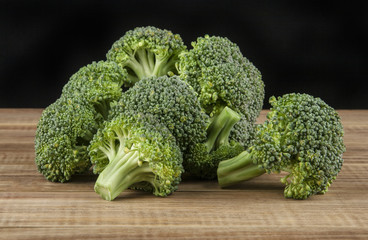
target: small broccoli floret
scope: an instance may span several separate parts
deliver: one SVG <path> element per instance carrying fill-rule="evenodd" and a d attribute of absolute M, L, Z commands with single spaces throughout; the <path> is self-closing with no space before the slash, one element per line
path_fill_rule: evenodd
<path fill-rule="evenodd" d="M 205 141 L 191 145 L 186 153 L 184 157 L 184 167 L 187 172 L 197 177 L 205 179 L 214 179 L 217 175 L 216 170 L 217 172 L 218 163 L 223 160 L 231 158 L 237 155 L 245 149 L 238 143 L 229 140 L 229 135 L 232 128 L 240 119 L 240 115 L 234 111 L 227 107 L 225 107 L 219 115 L 211 119 L 210 123 L 206 131 L 206 137 Z"/>
<path fill-rule="evenodd" d="M 176 190 L 181 179 L 182 167 L 182 155 L 179 148 L 176 144 L 175 139 L 165 126 L 159 123 L 153 116 L 147 115 L 143 115 L 133 112 L 122 112 L 115 109 L 110 112 L 109 121 L 105 122 L 103 129 L 100 129 L 93 139 L 88 150 L 93 164 L 95 173 L 100 173 L 95 185 L 95 190 L 104 200 L 114 200 L 121 192 L 130 187 L 136 185 L 143 190 L 153 192 L 154 195 L 164 197 Z"/>
<path fill-rule="evenodd" d="M 228 186 L 267 173 L 284 171 L 290 173 L 280 180 L 286 185 L 284 193 L 286 198 L 305 199 L 312 195 L 327 192 L 328 188 L 339 173 L 343 163 L 342 155 L 345 150 L 343 139 L 343 127 L 336 111 L 319 98 L 315 98 L 307 94 L 296 94 L 292 93 L 278 98 L 270 97 L 271 110 L 267 116 L 267 121 L 258 127 L 253 144 L 248 150 L 233 158 L 220 163 L 218 170 L 218 181 L 221 186 Z"/>
<path fill-rule="evenodd" d="M 142 79 L 131 88 L 124 93 L 119 101 L 114 107 L 120 109 L 114 111 L 124 111 L 124 109 L 129 109 L 141 113 L 153 115 L 170 130 L 176 139 L 178 145 L 184 152 L 189 145 L 205 140 L 205 131 L 209 117 L 202 111 L 195 92 L 187 83 L 182 81 L 178 76 L 161 76 Z"/>
<path fill-rule="evenodd" d="M 254 124 L 263 106 L 264 92 L 264 85 L 261 74 L 257 68 L 247 59 L 243 56 L 238 46 L 227 38 L 207 35 L 204 37 L 199 37 L 196 42 L 192 43 L 193 48 L 180 54 L 180 61 L 176 64 L 181 78 L 189 83 L 195 90 L 198 93 L 201 106 L 210 117 L 214 117 L 220 113 L 224 107 L 228 107 L 235 111 L 241 115 L 241 120 L 235 125 L 233 130 L 230 135 L 230 139 L 235 140 L 245 146 L 249 144 L 254 127 Z"/>
<path fill-rule="evenodd" d="M 180 54 L 177 66 L 180 77 L 187 82 L 196 90 L 201 106 L 210 117 L 211 119 L 207 133 L 208 139 L 213 138 L 210 136 L 217 136 L 213 129 L 223 131 L 227 136 L 224 146 L 220 144 L 213 145 L 211 150 L 200 144 L 193 146 L 185 158 L 184 163 L 186 170 L 200 177 L 209 178 L 215 178 L 218 162 L 233 157 L 243 151 L 245 146 L 248 146 L 252 138 L 255 126 L 255 121 L 259 114 L 263 104 L 264 94 L 264 85 L 260 73 L 256 67 L 243 56 L 238 46 L 226 38 L 206 35 L 205 37 L 199 37 L 196 42 L 192 43 L 193 48 Z M 218 117 L 221 113 L 226 119 L 219 121 Z M 224 108 L 226 113 L 233 113 L 224 115 Z M 208 145 L 208 141 L 202 144 Z"/>
<path fill-rule="evenodd" d="M 80 99 L 86 102 L 86 104 L 93 106 L 99 114 L 100 113 L 106 120 L 110 106 L 110 102 L 117 100 L 121 97 L 122 91 L 122 86 L 127 87 L 133 86 L 132 84 L 128 79 L 126 70 L 119 67 L 116 63 L 112 62 L 98 61 L 81 68 L 78 72 L 73 75 L 63 89 L 62 94 L 71 97 Z"/>
<path fill-rule="evenodd" d="M 37 127 L 35 142 L 35 150 L 36 156 L 35 161 L 39 171 L 49 180 L 55 182 L 64 182 L 69 180 L 75 174 L 84 172 L 90 168 L 91 164 L 88 156 L 87 147 L 89 143 L 99 126 L 98 123 L 102 120 L 98 118 L 102 115 L 97 114 L 93 108 L 76 98 L 70 98 L 62 97 L 46 108 L 43 112 Z"/>
<path fill-rule="evenodd" d="M 112 47 L 107 54 L 107 60 L 116 62 L 117 63 L 128 71 L 130 81 L 136 82 L 146 77 L 167 75 L 172 72 L 172 73 L 176 74 L 176 70 L 175 65 L 178 60 L 178 55 L 187 48 L 178 34 L 174 34 L 170 31 L 149 26 L 147 27 L 139 27 L 126 32 L 124 36 L 114 43 Z"/>

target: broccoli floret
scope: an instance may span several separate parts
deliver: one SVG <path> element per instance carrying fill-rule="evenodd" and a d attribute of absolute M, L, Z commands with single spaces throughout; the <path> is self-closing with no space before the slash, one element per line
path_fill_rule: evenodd
<path fill-rule="evenodd" d="M 166 196 L 176 190 L 181 179 L 182 167 L 182 155 L 175 139 L 167 128 L 163 125 L 158 123 L 157 119 L 153 116 L 141 114 L 129 111 L 122 112 L 115 108 L 110 111 L 109 121 L 105 122 L 103 129 L 100 129 L 91 142 L 89 149 L 91 160 L 94 165 L 94 173 L 100 173 L 95 185 L 95 190 L 104 200 L 113 200 L 124 190 L 136 184 L 143 190 L 152 192 L 157 196 Z"/>
<path fill-rule="evenodd" d="M 70 180 L 73 175 L 78 173 L 82 173 L 88 170 L 91 165 L 88 155 L 87 148 L 89 142 L 99 127 L 100 117 L 93 108 L 86 104 L 78 98 L 68 98 L 63 96 L 46 108 L 43 112 L 37 127 L 35 139 L 35 152 L 36 154 L 35 161 L 39 171 L 49 180 L 55 182 L 64 182 Z"/>
<path fill-rule="evenodd" d="M 208 122 L 208 116 L 202 111 L 195 92 L 187 83 L 183 81 L 177 76 L 162 76 L 160 77 L 152 77 L 143 79 L 135 84 L 135 85 L 124 93 L 119 101 L 113 108 L 117 108 L 121 111 L 128 109 L 144 114 L 149 114 L 153 115 L 168 128 L 177 140 L 177 144 L 183 152 L 186 151 L 187 147 L 192 144 L 203 141 L 206 134 L 205 130 Z"/>
<path fill-rule="evenodd" d="M 86 102 L 86 104 L 93 106 L 99 114 L 100 113 L 106 120 L 111 102 L 120 99 L 122 92 L 122 87 L 130 87 L 133 83 L 129 81 L 127 72 L 116 64 L 117 63 L 112 62 L 98 61 L 81 68 L 78 72 L 74 74 L 63 88 L 62 95 L 66 95 L 66 96 L 80 99 Z"/>
<path fill-rule="evenodd" d="M 322 100 L 306 94 L 299 94 L 291 93 L 278 98 L 270 97 L 271 110 L 267 116 L 267 121 L 258 127 L 253 144 L 247 150 L 234 158 L 220 162 L 218 170 L 218 181 L 221 186 L 228 186 L 267 173 L 278 173 L 282 170 L 289 173 L 280 180 L 286 185 L 284 192 L 286 198 L 305 199 L 312 195 L 325 193 L 338 174 L 343 164 L 342 154 L 345 150 L 343 139 L 343 127 L 336 111 Z"/>
<path fill-rule="evenodd" d="M 223 108 L 227 106 L 236 112 L 241 115 L 241 120 L 236 124 L 230 135 L 230 139 L 235 140 L 245 146 L 249 144 L 254 128 L 254 124 L 263 106 L 264 94 L 264 85 L 261 74 L 257 68 L 247 59 L 243 56 L 238 46 L 227 38 L 207 35 L 204 37 L 199 37 L 196 42 L 192 43 L 193 48 L 180 54 L 177 66 L 180 77 L 191 85 L 199 95 L 199 99 L 202 107 L 209 116 L 213 117 L 219 114 Z"/>
<path fill-rule="evenodd" d="M 147 27 L 139 27 L 126 32 L 124 36 L 114 43 L 112 47 L 107 54 L 107 60 L 116 62 L 117 63 L 128 71 L 130 81 L 136 82 L 146 77 L 157 76 L 161 76 L 173 73 L 176 74 L 176 70 L 175 65 L 178 60 L 178 55 L 187 48 L 178 34 L 174 34 L 170 31 L 149 26 Z"/>
<path fill-rule="evenodd" d="M 218 162 L 233 157 L 240 153 L 250 142 L 252 138 L 255 126 L 255 121 L 259 114 L 263 104 L 264 94 L 264 86 L 261 75 L 257 68 L 243 56 L 238 46 L 226 38 L 206 35 L 205 37 L 199 37 L 196 42 L 192 43 L 193 48 L 180 54 L 177 66 L 180 77 L 191 85 L 197 93 L 201 106 L 210 117 L 211 119 L 207 132 L 208 140 L 202 143 L 192 146 L 189 152 L 185 157 L 184 164 L 186 170 L 201 178 L 215 178 Z M 222 134 L 228 136 L 221 142 L 225 144 L 216 144 L 210 149 L 205 146 L 213 136 L 222 138 L 216 135 L 216 130 L 223 131 Z M 223 114 L 225 109 L 227 114 Z M 220 119 L 217 117 L 222 114 Z"/>

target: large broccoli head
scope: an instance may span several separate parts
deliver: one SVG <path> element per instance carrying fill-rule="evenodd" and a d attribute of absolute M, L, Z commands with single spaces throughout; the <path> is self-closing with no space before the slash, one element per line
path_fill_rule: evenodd
<path fill-rule="evenodd" d="M 254 124 L 263 106 L 264 92 L 264 85 L 261 74 L 257 68 L 247 59 L 243 56 L 238 46 L 227 38 L 207 35 L 204 37 L 199 37 L 196 42 L 192 43 L 193 48 L 180 54 L 180 60 L 177 65 L 178 70 L 181 78 L 189 83 L 199 95 L 199 99 L 202 107 L 210 117 L 217 116 L 222 110 L 226 106 L 240 114 L 242 118 L 234 127 L 234 131 L 231 133 L 230 138 L 239 142 L 244 146 L 248 145 L 254 128 Z"/>
<path fill-rule="evenodd" d="M 195 92 L 187 83 L 182 81 L 178 76 L 161 76 L 142 79 L 131 88 L 123 94 L 121 100 L 112 108 L 117 108 L 121 111 L 128 109 L 144 114 L 149 114 L 153 115 L 170 130 L 176 139 L 178 145 L 184 152 L 189 145 L 202 141 L 206 134 L 205 130 L 208 122 L 208 116 L 202 111 Z"/>
<path fill-rule="evenodd" d="M 252 146 L 247 151 L 232 159 L 220 163 L 218 171 L 219 182 L 221 186 L 226 186 L 261 175 L 265 172 L 270 173 L 284 171 L 290 173 L 280 180 L 286 184 L 284 195 L 295 199 L 305 199 L 314 194 L 325 193 L 332 182 L 338 174 L 343 164 L 342 154 L 345 150 L 343 139 L 343 127 L 336 111 L 322 100 L 306 94 L 299 94 L 291 93 L 278 98 L 270 97 L 271 109 L 264 124 L 258 126 Z"/>
<path fill-rule="evenodd" d="M 55 182 L 64 182 L 70 180 L 74 174 L 85 172 L 91 165 L 88 155 L 87 147 L 94 134 L 98 129 L 101 115 L 97 114 L 93 108 L 76 98 L 70 98 L 62 97 L 46 108 L 43 112 L 37 127 L 35 142 L 35 150 L 36 156 L 35 161 L 39 171 L 49 180 Z"/>
<path fill-rule="evenodd" d="M 95 185 L 95 190 L 103 198 L 107 200 L 113 200 L 123 191 L 128 188 L 134 186 L 143 190 L 152 192 L 157 196 L 166 196 L 176 190 L 183 170 L 182 165 L 182 154 L 174 138 L 169 130 L 157 120 L 154 116 L 141 114 L 130 111 L 121 111 L 115 108 L 111 111 L 109 116 L 110 120 L 105 123 L 103 128 L 99 130 L 93 139 L 88 149 L 93 164 L 95 173 L 100 173 Z"/>
<path fill-rule="evenodd" d="M 107 54 L 107 60 L 116 62 L 117 63 L 128 71 L 130 81 L 136 82 L 146 77 L 167 75 L 169 72 L 176 73 L 175 65 L 178 60 L 178 55 L 187 48 L 178 34 L 174 34 L 170 31 L 149 26 L 147 27 L 139 27 L 126 32 L 124 36 L 114 43 L 112 47 Z"/>

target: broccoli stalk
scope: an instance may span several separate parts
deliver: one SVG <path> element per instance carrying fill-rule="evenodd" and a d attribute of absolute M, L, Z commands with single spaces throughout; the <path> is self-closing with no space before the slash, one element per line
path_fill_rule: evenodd
<path fill-rule="evenodd" d="M 220 114 L 214 117 L 210 120 L 210 124 L 207 130 L 207 139 L 204 143 L 207 149 L 207 153 L 217 149 L 221 146 L 228 146 L 230 145 L 229 141 L 229 137 L 231 130 L 236 123 L 241 119 L 240 115 L 231 109 L 227 107 L 225 107 Z"/>
<path fill-rule="evenodd" d="M 207 129 L 207 139 L 204 141 L 191 146 L 185 156 L 184 166 L 185 170 L 195 176 L 206 179 L 212 179 L 216 178 L 216 173 L 219 162 L 237 155 L 244 150 L 240 144 L 229 140 L 230 133 L 236 123 L 240 120 L 241 116 L 230 108 L 226 106 L 220 113 L 220 114 L 210 119 L 210 123 Z"/>
<path fill-rule="evenodd" d="M 162 54 L 158 55 L 144 48 L 144 44 L 140 44 L 140 48 L 133 53 L 129 53 L 129 59 L 125 62 L 125 67 L 132 70 L 136 76 L 130 76 L 133 78 L 137 77 L 138 79 L 142 79 L 146 77 L 161 76 L 165 75 L 169 72 L 175 70 L 175 65 L 177 58 L 172 56 L 168 54 Z"/>
<path fill-rule="evenodd" d="M 245 151 L 236 156 L 233 158 L 226 160 L 220 162 L 217 173 L 218 175 L 218 181 L 220 186 L 225 187 L 245 181 L 261 175 L 267 172 L 256 164 L 254 162 L 252 154 L 246 151 Z"/>
<path fill-rule="evenodd" d="M 114 199 L 123 191 L 127 189 L 135 183 L 142 182 L 149 182 L 156 190 L 157 188 L 154 181 L 155 176 L 151 168 L 146 160 L 142 160 L 139 155 L 139 151 L 135 150 L 133 145 L 131 149 L 119 147 L 119 148 L 105 169 L 101 173 L 98 178 L 95 185 L 95 189 L 96 193 L 100 194 L 105 200 L 110 200 Z M 109 151 L 109 149 L 105 149 L 102 151 Z M 107 154 L 111 154 L 111 152 L 107 152 Z"/>

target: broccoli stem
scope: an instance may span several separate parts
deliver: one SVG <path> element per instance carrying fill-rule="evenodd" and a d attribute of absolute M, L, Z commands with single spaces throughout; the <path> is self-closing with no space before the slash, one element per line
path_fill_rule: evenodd
<path fill-rule="evenodd" d="M 205 143 L 205 145 L 207 148 L 208 153 L 222 145 L 228 145 L 229 143 L 229 135 L 232 128 L 240 119 L 240 115 L 231 109 L 227 107 L 225 107 L 221 112 L 220 114 L 211 119 L 211 122 L 207 130 L 207 139 Z"/>
<path fill-rule="evenodd" d="M 144 72 L 140 63 L 136 60 L 134 56 L 130 56 L 129 60 L 126 63 L 126 67 L 127 67 L 136 75 L 137 79 L 142 79 L 144 76 Z"/>
<path fill-rule="evenodd" d="M 153 75 L 158 76 L 162 76 L 167 74 L 170 72 L 176 73 L 175 63 L 177 62 L 177 58 L 169 55 L 166 55 L 162 56 L 156 56 L 155 66 L 153 71 Z"/>
<path fill-rule="evenodd" d="M 217 173 L 219 185 L 223 187 L 229 186 L 240 182 L 248 180 L 261 175 L 265 173 L 266 171 L 257 165 L 253 163 L 253 157 L 251 153 L 244 151 L 237 156 L 233 158 L 226 160 L 220 162 L 218 168 Z"/>
<path fill-rule="evenodd" d="M 229 108 L 226 107 L 222 112 L 224 112 L 225 111 L 228 117 L 227 118 L 228 120 L 226 124 L 222 129 L 219 136 L 218 136 L 215 145 L 216 143 L 216 148 L 218 148 L 221 146 L 225 145 L 229 145 L 229 136 L 231 131 L 233 127 L 241 118 L 239 114 Z"/>
<path fill-rule="evenodd" d="M 135 150 L 131 150 L 127 152 L 124 150 L 116 154 L 115 156 L 106 167 L 100 174 L 95 184 L 94 190 L 104 199 L 110 201 L 116 198 L 120 193 L 128 188 L 135 183 L 143 181 L 153 183 L 154 177 L 152 170 L 147 163 L 142 163 L 139 156 L 139 152 Z"/>
<path fill-rule="evenodd" d="M 134 81 L 137 81 L 146 77 L 148 77 L 153 76 L 152 72 L 152 68 L 149 66 L 152 65 L 152 56 L 147 56 L 147 53 L 145 49 L 137 49 L 134 54 L 129 54 L 129 58 L 125 64 L 125 65 L 128 69 L 128 71 L 130 75 Z M 132 74 L 134 72 L 135 76 Z"/>
<path fill-rule="evenodd" d="M 156 57 L 155 65 L 153 71 L 152 71 L 154 76 L 159 76 L 164 75 L 167 73 L 162 73 L 162 70 L 165 65 L 167 61 L 167 57 L 162 58 L 158 57 Z"/>
<path fill-rule="evenodd" d="M 175 69 L 175 61 L 170 55 L 158 56 L 154 53 L 149 50 L 142 48 L 135 50 L 134 55 L 130 55 L 130 57 L 126 64 L 127 67 L 131 69 L 136 76 L 134 76 L 131 74 L 134 79 L 142 79 L 146 77 L 159 76 L 166 75 L 170 71 Z"/>
<path fill-rule="evenodd" d="M 148 50 L 146 50 L 147 58 L 149 65 L 150 69 L 154 69 L 155 65 L 155 54 L 152 52 Z"/>
<path fill-rule="evenodd" d="M 142 67 L 142 71 L 144 76 L 147 77 L 153 76 L 153 69 L 151 66 L 152 62 L 148 59 L 150 58 L 147 50 L 143 48 L 141 48 L 136 51 L 136 56 L 139 58 L 137 58 L 140 63 Z"/>

